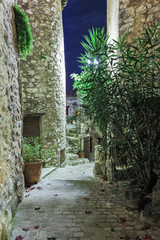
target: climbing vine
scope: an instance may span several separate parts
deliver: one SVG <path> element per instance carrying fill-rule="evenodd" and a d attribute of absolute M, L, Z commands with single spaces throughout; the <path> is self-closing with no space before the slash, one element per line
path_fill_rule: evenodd
<path fill-rule="evenodd" d="M 14 9 L 15 15 L 16 32 L 17 34 L 18 44 L 20 53 L 24 60 L 26 60 L 26 56 L 32 52 L 33 46 L 33 39 L 31 29 L 29 22 L 29 19 L 25 12 L 18 7 L 18 5 L 15 5 Z"/>

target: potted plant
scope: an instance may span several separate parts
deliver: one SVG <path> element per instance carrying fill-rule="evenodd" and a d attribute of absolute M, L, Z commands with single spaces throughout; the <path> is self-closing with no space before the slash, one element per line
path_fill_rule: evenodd
<path fill-rule="evenodd" d="M 73 122 L 72 116 L 68 116 L 68 121 L 71 125 Z"/>
<path fill-rule="evenodd" d="M 81 109 L 78 108 L 74 111 L 76 111 L 76 116 L 80 116 L 81 114 Z"/>
<path fill-rule="evenodd" d="M 32 185 L 37 183 L 41 180 L 40 179 L 42 167 L 43 160 L 42 162 L 41 156 L 43 151 L 40 137 L 32 138 L 28 138 L 24 137 L 23 140 L 23 156 L 25 168 L 24 167 L 24 172 L 25 184 L 28 185 Z"/>
<path fill-rule="evenodd" d="M 72 124 L 74 120 L 75 122 L 76 118 L 76 115 L 71 115 L 73 116 L 68 116 L 67 121 L 68 119 L 68 122 Z"/>
<path fill-rule="evenodd" d="M 84 150 L 79 150 L 78 154 L 79 156 L 79 158 L 84 158 Z"/>

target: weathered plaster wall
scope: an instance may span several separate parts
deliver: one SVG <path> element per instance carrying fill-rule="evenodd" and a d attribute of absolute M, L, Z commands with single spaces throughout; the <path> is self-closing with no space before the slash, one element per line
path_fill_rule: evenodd
<path fill-rule="evenodd" d="M 121 36 L 125 33 L 127 33 L 127 40 L 130 42 L 134 42 L 135 38 L 138 37 L 138 34 L 144 31 L 144 30 L 148 25 L 153 26 L 160 20 L 160 1 L 158 0 L 120 0 L 119 11 L 119 32 Z"/>
<path fill-rule="evenodd" d="M 115 39 L 113 40 L 118 40 L 119 34 L 119 0 L 107 0 L 107 32 L 108 32 L 110 36 L 110 40 Z"/>
<path fill-rule="evenodd" d="M 27 62 L 21 61 L 21 71 L 23 88 L 23 92 L 24 114 L 42 113 L 46 114 L 41 117 L 41 131 L 44 135 L 44 146 L 51 147 L 57 151 L 57 159 L 51 164 L 54 165 L 58 162 L 59 164 L 60 154 L 60 150 L 65 149 L 65 114 L 66 108 L 65 99 L 65 76 L 64 53 L 62 18 L 62 9 L 66 2 L 67 1 L 55 0 L 19 0 L 18 3 L 25 11 L 29 17 L 30 22 L 33 35 L 34 42 L 33 46 L 34 48 L 31 56 L 27 57 Z"/>
<path fill-rule="evenodd" d="M 11 227 L 11 221 L 13 213 L 19 201 L 21 200 L 23 192 L 23 174 L 22 169 L 23 165 L 21 155 L 21 145 L 22 133 L 21 135 L 22 121 L 21 106 L 19 94 L 19 86 L 18 81 L 19 77 L 18 68 L 18 57 L 16 45 L 14 18 L 13 10 L 14 0 L 1 0 L 0 3 L 0 239 L 9 239 L 7 236 L 9 235 Z"/>

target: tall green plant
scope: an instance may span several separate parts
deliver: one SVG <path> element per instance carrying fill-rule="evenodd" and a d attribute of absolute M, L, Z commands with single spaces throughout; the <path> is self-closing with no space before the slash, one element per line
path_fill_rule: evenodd
<path fill-rule="evenodd" d="M 23 158 L 25 162 L 30 162 L 39 161 L 37 160 L 41 159 L 43 151 L 41 139 L 40 137 L 32 138 L 31 137 L 29 138 L 24 137 L 23 140 Z"/>
<path fill-rule="evenodd" d="M 160 60 L 160 35 L 159 28 L 160 23 L 153 29 L 149 28 L 137 38 L 136 45 L 129 45 L 124 37 L 113 43 L 110 43 L 103 29 L 89 30 L 89 36 L 85 37 L 86 42 L 82 43 L 86 53 L 81 54 L 80 61 L 81 74 L 71 74 L 75 81 L 74 86 L 82 97 L 89 107 L 95 121 L 100 127 L 106 137 L 104 149 L 110 149 L 110 156 L 116 164 L 121 165 L 132 166 L 135 174 L 139 180 L 144 183 L 150 178 L 150 174 L 158 163 L 160 154 L 160 142 L 159 138 L 160 130 L 160 125 L 158 120 L 160 117 L 160 109 L 156 106 L 160 99 Z"/>
<path fill-rule="evenodd" d="M 15 5 L 14 9 L 15 15 L 16 32 L 17 34 L 18 44 L 20 53 L 24 60 L 26 60 L 26 56 L 32 52 L 33 46 L 33 39 L 31 29 L 29 22 L 29 19 L 25 12 L 18 7 L 18 5 Z"/>

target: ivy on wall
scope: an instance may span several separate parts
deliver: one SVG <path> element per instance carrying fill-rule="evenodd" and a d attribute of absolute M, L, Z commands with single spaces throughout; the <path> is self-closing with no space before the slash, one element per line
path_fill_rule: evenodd
<path fill-rule="evenodd" d="M 18 7 L 18 5 L 15 5 L 14 9 L 15 15 L 15 19 L 16 29 L 18 44 L 20 53 L 24 60 L 26 60 L 26 56 L 32 52 L 33 46 L 33 39 L 31 29 L 29 22 L 29 19 L 25 12 Z"/>

